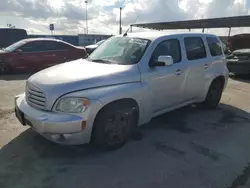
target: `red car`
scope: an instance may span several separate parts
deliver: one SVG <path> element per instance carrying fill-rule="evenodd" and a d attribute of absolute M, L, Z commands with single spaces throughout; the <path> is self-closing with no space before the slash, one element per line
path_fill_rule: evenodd
<path fill-rule="evenodd" d="M 77 47 L 63 41 L 58 40 L 54 39 L 42 38 L 36 38 L 32 39 L 25 39 L 15 43 L 0 51 L 0 74 L 12 72 L 32 72 L 47 68 L 51 66 L 69 61 L 87 57 L 86 49 L 82 47 Z"/>

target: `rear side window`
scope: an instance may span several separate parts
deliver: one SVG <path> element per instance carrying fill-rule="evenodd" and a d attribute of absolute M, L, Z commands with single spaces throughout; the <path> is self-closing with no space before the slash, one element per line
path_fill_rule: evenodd
<path fill-rule="evenodd" d="M 189 38 L 185 38 L 184 41 L 187 55 L 187 59 L 190 60 L 196 60 L 206 58 L 207 56 L 204 44 L 202 38 L 198 37 L 187 37 Z"/>
<path fill-rule="evenodd" d="M 45 50 L 43 51 L 54 51 L 58 50 L 57 46 L 57 42 L 51 41 L 44 41 L 45 46 Z"/>
<path fill-rule="evenodd" d="M 178 39 L 171 39 L 164 41 L 159 44 L 158 45 L 154 51 L 152 57 L 152 61 L 156 60 L 159 56 L 166 55 L 172 56 L 174 64 L 175 63 L 177 63 L 181 61 L 181 52 L 180 43 Z"/>
<path fill-rule="evenodd" d="M 39 41 L 33 41 L 35 42 L 30 42 L 25 44 L 19 48 L 20 50 L 21 48 L 22 52 L 27 53 L 35 52 L 39 52 L 44 51 L 44 46 L 43 42 Z"/>
<path fill-rule="evenodd" d="M 70 48 L 72 46 L 70 46 L 66 44 L 61 42 L 57 42 L 57 49 L 62 50 L 66 50 Z"/>
<path fill-rule="evenodd" d="M 66 50 L 68 46 L 68 45 L 65 44 L 60 42 L 54 41 L 46 41 L 44 42 L 45 44 L 45 50 L 47 51 L 51 51 Z"/>
<path fill-rule="evenodd" d="M 207 37 L 207 40 L 206 38 L 210 51 L 211 55 L 214 56 L 219 56 L 223 54 L 220 41 L 215 37 Z"/>

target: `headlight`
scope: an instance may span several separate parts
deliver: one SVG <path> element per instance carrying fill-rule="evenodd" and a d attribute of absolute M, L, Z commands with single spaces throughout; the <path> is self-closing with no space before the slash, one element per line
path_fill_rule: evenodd
<path fill-rule="evenodd" d="M 68 98 L 64 98 L 60 100 L 56 107 L 56 110 L 61 112 L 72 113 L 81 113 L 85 111 L 87 111 L 86 110 L 90 104 L 90 100 L 85 98 L 81 98 L 69 97 Z"/>

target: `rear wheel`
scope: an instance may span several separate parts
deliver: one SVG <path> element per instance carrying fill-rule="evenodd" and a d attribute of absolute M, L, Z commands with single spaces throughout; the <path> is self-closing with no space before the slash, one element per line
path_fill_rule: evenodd
<path fill-rule="evenodd" d="M 223 90 L 223 84 L 224 84 L 222 80 L 221 79 L 217 79 L 213 81 L 209 89 L 205 100 L 202 104 L 203 107 L 208 109 L 212 109 L 217 108 L 218 105 L 221 99 L 222 94 Z"/>
<path fill-rule="evenodd" d="M 117 149 L 123 146 L 127 141 L 129 137 L 133 131 L 137 126 L 136 108 L 133 106 L 128 104 L 114 103 L 113 103 L 103 109 L 98 115 L 96 121 L 95 119 L 93 134 L 92 138 L 93 140 L 94 145 L 99 149 L 104 150 L 112 150 Z"/>

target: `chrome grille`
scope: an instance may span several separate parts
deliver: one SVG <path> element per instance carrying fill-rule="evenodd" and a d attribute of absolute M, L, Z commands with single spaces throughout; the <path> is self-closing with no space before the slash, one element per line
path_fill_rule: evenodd
<path fill-rule="evenodd" d="M 29 105 L 33 107 L 38 109 L 45 110 L 46 100 L 44 92 L 38 88 L 33 85 L 29 83 L 27 83 L 26 86 L 26 99 Z"/>

